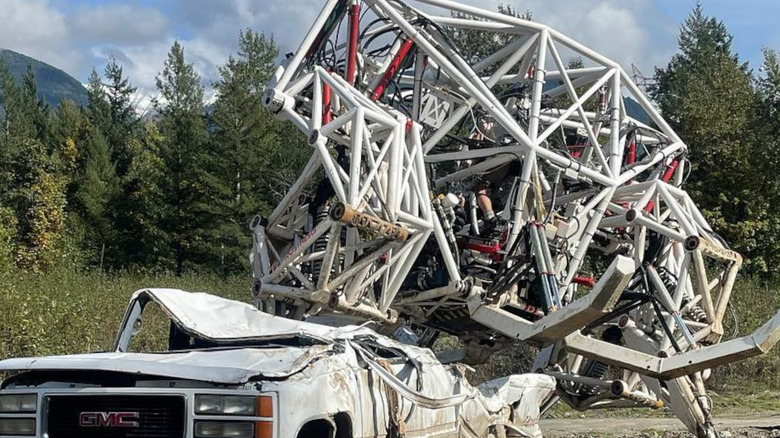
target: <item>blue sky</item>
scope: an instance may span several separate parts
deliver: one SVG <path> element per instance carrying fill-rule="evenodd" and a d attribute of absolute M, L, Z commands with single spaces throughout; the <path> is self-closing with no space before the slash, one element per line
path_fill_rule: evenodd
<path fill-rule="evenodd" d="M 21 52 L 50 63 L 85 81 L 93 66 L 101 69 L 110 54 L 115 56 L 124 66 L 131 79 L 140 89 L 153 93 L 155 76 L 160 70 L 172 42 L 177 39 L 183 43 L 186 55 L 208 84 L 217 78 L 217 67 L 235 50 L 238 31 L 246 27 L 272 34 L 284 52 L 292 51 L 316 15 L 324 0 L 0 0 L 0 12 L 4 25 L 0 29 L 0 46 Z M 655 65 L 664 65 L 676 50 L 676 37 L 681 23 L 695 4 L 695 0 L 460 0 L 467 3 L 494 9 L 499 4 L 510 4 L 519 10 L 533 11 L 534 20 L 548 24 L 616 60 L 629 69 L 632 62 L 650 76 Z M 780 14 L 780 0 L 702 0 L 707 14 L 723 19 L 735 37 L 734 48 L 757 70 L 760 64 L 762 46 L 780 48 L 780 26 L 774 24 Z"/>
<path fill-rule="evenodd" d="M 756 71 L 762 62 L 762 47 L 768 47 L 780 50 L 780 27 L 777 23 L 780 15 L 780 1 L 772 0 L 704 0 L 702 3 L 707 14 L 718 18 L 725 22 L 729 30 L 734 36 L 734 48 L 740 55 L 743 60 L 748 60 Z M 663 0 L 656 0 L 659 8 L 665 12 L 670 20 L 681 24 L 695 4 L 695 1 Z"/>

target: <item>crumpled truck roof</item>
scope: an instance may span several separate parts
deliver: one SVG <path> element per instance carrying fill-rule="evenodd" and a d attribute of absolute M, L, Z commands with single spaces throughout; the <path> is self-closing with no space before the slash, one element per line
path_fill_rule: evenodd
<path fill-rule="evenodd" d="M 133 294 L 131 301 L 149 299 L 159 304 L 163 311 L 183 329 L 192 334 L 232 348 L 153 353 L 112 352 L 74 355 L 7 359 L 0 362 L 0 371 L 93 370 L 139 374 L 204 381 L 214 383 L 239 384 L 261 378 L 283 378 L 299 372 L 312 362 L 332 352 L 335 344 L 366 336 L 381 344 L 402 349 L 412 357 L 424 362 L 436 361 L 429 350 L 404 345 L 382 336 L 366 327 L 356 326 L 332 327 L 274 316 L 263 312 L 248 304 L 198 292 L 189 292 L 173 289 L 142 289 Z M 272 341 L 298 337 L 318 340 L 321 344 L 309 346 L 241 346 L 240 342 Z"/>
<path fill-rule="evenodd" d="M 217 342 L 225 342 L 247 340 L 271 340 L 301 336 L 317 338 L 324 340 L 334 340 L 331 334 L 335 329 L 326 326 L 293 320 L 264 313 L 250 304 L 227 299 L 201 292 L 188 292 L 176 289 L 155 288 L 139 290 L 133 295 L 131 300 L 147 298 L 155 302 L 175 321 L 185 330 L 205 339 Z"/>

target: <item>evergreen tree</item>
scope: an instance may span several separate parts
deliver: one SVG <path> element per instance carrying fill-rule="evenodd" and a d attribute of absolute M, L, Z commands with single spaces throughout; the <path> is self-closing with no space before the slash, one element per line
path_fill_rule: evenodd
<path fill-rule="evenodd" d="M 273 40 L 248 29 L 240 32 L 238 54 L 229 56 L 227 63 L 219 68 L 220 80 L 213 85 L 218 96 L 211 119 L 213 134 L 211 140 L 213 152 L 210 156 L 208 187 L 210 204 L 204 210 L 214 217 L 214 227 L 210 229 L 209 251 L 215 259 L 212 263 L 222 266 L 222 270 L 233 271 L 240 269 L 244 264 L 246 248 L 251 245 L 247 231 L 247 224 L 252 217 L 260 212 L 267 212 L 274 200 L 266 184 L 283 190 L 284 181 L 279 180 L 278 173 L 290 169 L 290 165 L 279 160 L 279 155 L 294 159 L 298 150 L 308 154 L 308 148 L 297 149 L 280 141 L 279 131 L 282 124 L 274 119 L 262 105 L 262 96 L 265 85 L 272 75 L 278 50 Z M 293 172 L 299 169 L 298 163 L 292 163 Z"/>
<path fill-rule="evenodd" d="M 80 204 L 76 196 L 83 178 L 84 158 L 84 153 L 82 149 L 84 132 L 89 123 L 84 110 L 71 100 L 65 99 L 53 111 L 49 128 L 52 143 L 56 150 L 54 154 L 58 159 L 54 161 L 56 165 L 56 172 L 64 177 L 66 186 L 65 192 L 66 202 L 66 223 L 64 232 L 65 248 L 69 256 L 69 262 L 74 266 L 82 266 L 86 261 L 84 255 L 94 256 L 94 250 L 89 248 L 85 238 L 88 234 L 81 216 Z"/>
<path fill-rule="evenodd" d="M 666 68 L 657 69 L 655 76 L 657 83 L 651 90 L 651 94 L 658 104 L 664 116 L 689 147 L 692 161 L 687 188 L 714 228 L 746 255 L 754 256 L 760 241 L 755 231 L 765 227 L 766 212 L 755 200 L 758 183 L 751 161 L 755 140 L 750 128 L 755 115 L 755 96 L 752 86 L 752 79 L 747 67 L 731 49 L 732 38 L 723 22 L 705 15 L 702 7 L 699 3 L 682 25 L 679 40 L 680 53 L 674 55 Z"/>
<path fill-rule="evenodd" d="M 68 99 L 61 102 L 54 112 L 49 124 L 49 128 L 51 140 L 59 157 L 58 163 L 62 166 L 60 171 L 64 173 L 73 174 L 76 170 L 78 165 L 80 137 L 84 126 L 87 123 L 81 110 L 73 101 Z M 70 178 L 69 184 L 73 182 L 73 178 Z"/>
<path fill-rule="evenodd" d="M 88 80 L 87 87 L 87 106 L 86 111 L 90 121 L 93 125 L 102 132 L 106 132 L 110 129 L 111 123 L 110 104 L 100 76 L 95 69 L 93 69 Z"/>
<path fill-rule="evenodd" d="M 114 164 L 111 159 L 108 144 L 100 131 L 91 126 L 86 129 L 81 142 L 84 159 L 83 173 L 78 182 L 78 190 L 75 196 L 79 206 L 80 215 L 86 230 L 90 230 L 85 235 L 85 244 L 93 263 L 101 259 L 106 247 L 109 254 L 114 254 L 116 232 L 113 225 L 115 212 L 113 205 L 119 194 L 119 183 Z"/>
<path fill-rule="evenodd" d="M 122 176 L 126 174 L 132 159 L 129 147 L 129 140 L 138 124 L 138 120 L 133 103 L 133 98 L 137 89 L 131 85 L 128 78 L 124 76 L 123 69 L 117 62 L 115 58 L 111 56 L 104 72 L 106 81 L 105 92 L 109 105 L 110 125 L 104 132 L 111 149 L 113 159 L 116 163 L 118 175 Z"/>
<path fill-rule="evenodd" d="M 0 203 L 6 200 L 7 193 L 10 188 L 10 181 L 12 177 L 11 158 L 13 156 L 12 145 L 10 141 L 11 134 L 10 130 L 13 116 L 7 111 L 8 102 L 13 101 L 13 97 L 9 100 L 8 94 L 17 92 L 16 85 L 5 61 L 0 58 L 0 95 L 2 106 L 2 111 L 0 111 L 0 129 L 2 129 L 0 137 Z"/>
<path fill-rule="evenodd" d="M 150 121 L 141 126 L 130 140 L 130 150 L 133 158 L 127 173 L 123 179 L 121 206 L 117 223 L 122 225 L 118 229 L 121 248 L 121 266 L 136 269 L 154 269 L 169 265 L 170 257 L 165 257 L 169 250 L 168 236 L 162 227 L 168 211 L 166 203 L 168 200 L 162 190 L 162 182 L 166 173 L 160 150 L 163 138 L 156 124 Z"/>
<path fill-rule="evenodd" d="M 33 270 L 38 270 L 52 263 L 57 255 L 64 234 L 67 179 L 64 170 L 70 165 L 60 147 L 53 146 L 48 131 L 48 106 L 37 96 L 37 88 L 33 71 L 29 68 L 20 87 L 6 68 L 0 69 L 3 100 L 4 152 L 2 174 L 3 185 L 0 194 L 0 206 L 6 215 L 10 210 L 15 216 L 16 228 L 15 232 L 4 231 L 5 235 L 13 234 L 12 244 L 16 263 L 20 266 Z"/>
<path fill-rule="evenodd" d="M 49 134 L 49 116 L 50 110 L 49 106 L 42 97 L 38 97 L 37 83 L 32 65 L 28 65 L 26 73 L 23 79 L 23 89 L 21 95 L 22 100 L 21 104 L 25 111 L 25 116 L 29 118 L 29 123 L 31 123 L 34 130 L 32 136 L 40 141 L 48 144 L 50 139 Z"/>
<path fill-rule="evenodd" d="M 12 264 L 15 252 L 17 233 L 17 221 L 14 209 L 10 207 L 11 189 L 11 184 L 13 177 L 13 168 L 10 162 L 15 152 L 11 149 L 13 145 L 10 139 L 10 127 L 13 116 L 9 114 L 6 108 L 9 101 L 8 94 L 17 92 L 16 85 L 4 60 L 0 58 L 0 102 L 3 106 L 0 110 L 0 127 L 2 134 L 0 138 L 0 266 L 0 272 Z M 10 101 L 14 100 L 12 95 Z"/>
<path fill-rule="evenodd" d="M 148 182 L 139 182 L 130 173 L 134 160 L 143 159 L 134 154 L 142 152 L 137 149 L 138 137 L 144 135 L 139 130 L 139 118 L 136 113 L 133 101 L 137 89 L 132 85 L 115 58 L 111 57 L 104 71 L 105 83 L 103 87 L 107 101 L 108 123 L 103 132 L 107 142 L 111 160 L 115 168 L 121 189 L 115 192 L 118 196 L 112 204 L 116 243 L 122 250 L 117 253 L 113 250 L 108 262 L 122 268 L 129 263 L 136 263 L 144 258 L 140 255 L 146 251 L 138 238 L 140 231 L 144 228 L 141 223 L 135 221 L 146 216 L 144 212 L 135 210 L 138 206 L 133 200 L 137 198 L 135 191 Z"/>
<path fill-rule="evenodd" d="M 57 145 L 64 143 L 69 139 L 74 140 L 79 136 L 80 130 L 85 122 L 84 114 L 81 108 L 75 104 L 72 100 L 66 99 L 60 103 L 58 107 L 53 112 L 49 130 L 53 139 Z"/>
<path fill-rule="evenodd" d="M 29 87 L 21 87 L 3 62 L 0 66 L 0 81 L 2 81 L 3 95 L 3 106 L 4 110 L 3 115 L 4 139 L 9 154 L 13 154 L 15 147 L 14 142 L 21 138 L 35 138 L 37 135 L 35 111 L 37 107 L 37 96 L 33 95 L 30 99 Z"/>
<path fill-rule="evenodd" d="M 204 119 L 203 88 L 192 64 L 186 62 L 183 48 L 177 41 L 173 44 L 162 71 L 156 80 L 160 98 L 155 104 L 159 117 L 159 125 L 163 139 L 159 153 L 166 170 L 159 183 L 165 200 L 165 208 L 160 225 L 173 252 L 172 262 L 176 273 L 180 276 L 186 265 L 197 264 L 203 253 L 200 244 L 203 239 L 203 227 L 200 222 L 205 219 L 198 211 L 201 205 L 203 192 L 202 182 L 203 178 L 202 166 L 204 162 L 206 131 Z"/>

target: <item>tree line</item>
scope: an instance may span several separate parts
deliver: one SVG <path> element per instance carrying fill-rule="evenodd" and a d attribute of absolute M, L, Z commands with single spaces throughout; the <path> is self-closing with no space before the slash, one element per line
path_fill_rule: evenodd
<path fill-rule="evenodd" d="M 0 143 L 0 268 L 14 266 L 35 272 L 59 263 L 110 270 L 140 269 L 181 273 L 186 270 L 205 270 L 226 273 L 245 271 L 250 235 L 246 225 L 254 214 L 270 212 L 307 159 L 308 149 L 297 129 L 270 116 L 261 104 L 262 89 L 272 75 L 279 50 L 272 39 L 251 30 L 240 32 L 238 52 L 219 68 L 220 79 L 212 85 L 218 98 L 210 108 L 204 108 L 204 87 L 179 42 L 174 43 L 156 82 L 159 98 L 153 103 L 154 117 L 139 117 L 133 105 L 135 89 L 115 59 L 111 59 L 101 75 L 93 71 L 88 84 L 88 104 L 81 108 L 68 101 L 53 109 L 38 98 L 32 70 L 17 84 L 6 68 L 0 65 L 0 94 L 3 98 Z M 716 231 L 747 259 L 747 270 L 767 276 L 777 274 L 780 257 L 780 61 L 776 51 L 766 48 L 762 67 L 755 73 L 732 48 L 733 38 L 723 21 L 706 15 L 701 5 L 697 5 L 679 29 L 679 52 L 664 67 L 656 69 L 650 95 L 672 127 L 689 146 L 690 171 L 685 186 Z M 454 36 L 465 56 L 485 50 L 485 41 Z"/>
<path fill-rule="evenodd" d="M 678 42 L 679 52 L 673 56 L 666 67 L 655 69 L 655 83 L 650 89 L 650 95 L 672 127 L 689 146 L 690 173 L 684 186 L 712 226 L 731 246 L 746 258 L 748 271 L 768 276 L 778 273 L 780 264 L 780 101 L 780 66 L 776 50 L 764 48 L 763 64 L 757 72 L 752 71 L 748 63 L 742 61 L 732 47 L 733 37 L 722 20 L 706 15 L 701 4 L 697 5 L 681 26 Z"/>
<path fill-rule="evenodd" d="M 192 64 L 187 62 L 182 45 L 175 41 L 156 80 L 158 96 L 153 102 L 154 116 L 141 118 L 135 108 L 136 89 L 115 59 L 110 59 L 101 75 L 94 70 L 87 85 L 88 103 L 81 108 L 69 100 L 52 109 L 38 96 L 32 68 L 18 84 L 6 66 L 0 65 L 0 94 L 3 98 L 0 143 L 0 269 L 13 266 L 36 272 L 59 264 L 115 270 L 147 270 L 180 274 L 187 269 L 228 273 L 246 270 L 246 255 L 251 243 L 247 225 L 254 214 L 267 213 L 280 198 L 285 186 L 294 180 L 308 156 L 296 129 L 271 117 L 261 105 L 262 89 L 273 73 L 279 50 L 273 40 L 251 30 L 240 32 L 238 52 L 219 68 L 219 79 L 212 85 L 219 98 L 208 108 L 204 107 L 204 87 Z"/>

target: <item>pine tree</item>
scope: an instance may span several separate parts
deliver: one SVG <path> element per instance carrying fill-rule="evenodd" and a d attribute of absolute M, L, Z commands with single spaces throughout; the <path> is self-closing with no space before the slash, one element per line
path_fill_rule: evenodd
<path fill-rule="evenodd" d="M 112 157 L 116 164 L 118 174 L 122 177 L 126 174 L 132 159 L 129 148 L 129 140 L 138 125 L 138 119 L 132 102 L 137 89 L 131 85 L 128 78 L 124 75 L 122 66 L 117 63 L 115 58 L 111 57 L 105 68 L 104 74 L 106 79 L 105 92 L 109 105 L 110 125 L 104 132 L 109 145 L 112 151 Z"/>
<path fill-rule="evenodd" d="M 111 123 L 110 104 L 100 76 L 95 69 L 93 69 L 88 80 L 87 87 L 87 105 L 86 112 L 93 126 L 102 132 L 106 132 L 110 129 Z"/>
<path fill-rule="evenodd" d="M 273 74 L 274 61 L 278 55 L 278 49 L 273 40 L 249 29 L 240 32 L 238 54 L 229 56 L 227 63 L 219 68 L 220 80 L 213 84 L 218 96 L 210 121 L 213 126 L 211 162 L 209 166 L 208 184 L 210 204 L 206 210 L 213 218 L 214 227 L 209 230 L 209 251 L 215 259 L 212 263 L 221 265 L 223 270 L 230 271 L 240 270 L 244 263 L 246 249 L 250 243 L 246 225 L 252 217 L 262 211 L 267 211 L 273 201 L 263 184 L 263 180 L 275 178 L 273 174 L 284 170 L 283 163 L 273 161 L 276 150 L 283 149 L 288 154 L 296 149 L 281 143 L 279 135 L 279 123 L 263 107 L 261 98 L 265 85 Z M 271 184 L 281 186 L 281 181 L 274 179 Z"/>
<path fill-rule="evenodd" d="M 10 148 L 14 145 L 10 141 L 10 125 L 12 118 L 6 108 L 9 101 L 8 94 L 16 92 L 16 85 L 4 60 L 0 58 L 0 102 L 2 106 L 0 110 L 0 127 L 2 134 L 0 138 L 0 272 L 12 265 L 15 251 L 17 235 L 17 221 L 14 209 L 10 207 L 11 189 L 11 184 L 13 177 L 13 167 L 10 162 L 15 152 Z"/>
<path fill-rule="evenodd" d="M 682 25 L 679 40 L 680 53 L 674 55 L 666 68 L 657 69 L 655 76 L 657 83 L 651 90 L 651 94 L 658 104 L 664 116 L 689 147 L 692 166 L 687 188 L 714 228 L 746 255 L 753 255 L 759 243 L 756 232 L 765 226 L 766 211 L 755 203 L 758 182 L 750 158 L 753 154 L 755 138 L 751 130 L 751 123 L 755 116 L 755 96 L 752 86 L 752 79 L 746 63 L 741 62 L 731 46 L 732 38 L 723 22 L 705 15 L 702 7 L 699 3 Z"/>
<path fill-rule="evenodd" d="M 80 215 L 80 205 L 76 197 L 82 179 L 84 163 L 84 154 L 82 150 L 85 127 L 90 124 L 84 110 L 71 100 L 65 99 L 53 111 L 49 128 L 52 145 L 55 149 L 54 155 L 55 172 L 64 178 L 66 203 L 66 223 L 64 232 L 65 246 L 64 250 L 68 253 L 69 263 L 73 266 L 82 266 L 86 263 L 85 256 L 93 256 L 95 251 L 86 244 L 85 238 L 88 234 Z"/>
<path fill-rule="evenodd" d="M 9 98 L 9 93 L 16 93 L 16 85 L 5 61 L 0 58 L 0 95 L 2 106 L 0 113 L 0 127 L 1 131 L 0 140 L 0 201 L 2 203 L 10 187 L 10 180 L 12 176 L 12 171 L 10 163 L 13 155 L 12 144 L 10 141 L 10 130 L 13 112 L 9 114 L 7 109 L 9 101 L 13 101 L 13 97 Z"/>
<path fill-rule="evenodd" d="M 141 255 L 145 250 L 138 237 L 144 227 L 143 222 L 135 222 L 147 216 L 144 212 L 136 210 L 138 206 L 134 201 L 139 187 L 150 182 L 139 182 L 130 174 L 134 161 L 143 159 L 135 153 L 143 153 L 136 147 L 138 143 L 137 137 L 144 136 L 140 129 L 139 118 L 135 110 L 133 99 L 137 90 L 130 82 L 129 78 L 125 76 L 123 67 L 118 64 L 115 58 L 111 57 L 104 70 L 105 82 L 103 86 L 107 103 L 107 125 L 103 131 L 109 148 L 111 160 L 115 168 L 120 187 L 115 200 L 112 204 L 116 243 L 123 251 L 112 251 L 108 262 L 121 268 L 144 259 Z"/>
<path fill-rule="evenodd" d="M 172 259 L 175 272 L 180 276 L 187 263 L 188 267 L 198 263 L 204 252 L 200 247 L 205 226 L 200 223 L 206 219 L 199 213 L 203 192 L 203 174 L 201 166 L 204 162 L 206 132 L 203 101 L 204 89 L 193 65 L 186 62 L 183 48 L 177 41 L 173 44 L 162 71 L 156 80 L 160 98 L 155 104 L 159 117 L 160 130 L 163 137 L 160 150 L 160 156 L 166 170 L 159 184 L 166 201 L 160 227 L 165 234 L 173 253 Z"/>
<path fill-rule="evenodd" d="M 21 87 L 3 62 L 0 66 L 0 81 L 2 81 L 3 95 L 4 120 L 3 121 L 5 143 L 9 153 L 13 154 L 14 148 L 14 141 L 23 138 L 35 138 L 37 135 L 35 111 L 37 104 L 35 94 L 31 99 L 28 87 Z M 28 70 L 28 75 L 31 71 L 32 70 Z"/>
<path fill-rule="evenodd" d="M 113 225 L 115 221 L 114 204 L 119 196 L 119 181 L 116 174 L 115 166 L 111 159 L 109 147 L 102 133 L 95 128 L 90 126 L 86 130 L 81 141 L 84 160 L 83 172 L 78 182 L 78 190 L 75 196 L 83 224 L 89 232 L 85 234 L 86 246 L 93 263 L 98 261 L 106 247 L 110 258 L 115 253 L 116 237 L 116 232 Z"/>
<path fill-rule="evenodd" d="M 32 65 L 28 65 L 26 73 L 23 79 L 23 88 L 21 96 L 23 108 L 25 109 L 25 116 L 29 118 L 29 122 L 31 123 L 34 130 L 33 137 L 42 142 L 49 144 L 50 137 L 49 126 L 49 118 L 50 108 L 43 98 L 38 96 L 37 83 Z"/>
<path fill-rule="evenodd" d="M 169 250 L 168 236 L 163 228 L 164 220 L 169 213 L 167 209 L 167 199 L 161 185 L 167 172 L 161 157 L 160 149 L 163 142 L 163 138 L 155 122 L 147 121 L 130 140 L 130 150 L 133 158 L 127 173 L 123 179 L 121 206 L 117 219 L 120 244 L 121 266 L 131 268 L 156 269 L 169 265 L 170 257 L 165 258 Z"/>
<path fill-rule="evenodd" d="M 82 111 L 73 101 L 68 99 L 61 102 L 54 112 L 51 120 L 49 129 L 53 144 L 59 156 L 59 164 L 62 166 L 61 171 L 67 173 L 72 173 L 77 169 L 79 152 L 79 147 L 78 143 L 84 126 L 87 122 Z"/>

